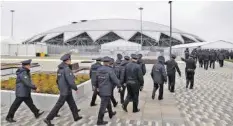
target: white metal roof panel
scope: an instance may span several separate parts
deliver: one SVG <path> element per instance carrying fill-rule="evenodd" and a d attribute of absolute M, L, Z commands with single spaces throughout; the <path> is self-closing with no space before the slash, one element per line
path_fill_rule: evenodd
<path fill-rule="evenodd" d="M 64 35 L 64 42 L 65 42 L 70 39 L 81 34 L 82 33 L 84 32 L 81 31 L 77 31 L 79 32 L 65 32 Z"/>
<path fill-rule="evenodd" d="M 62 33 L 50 33 L 52 34 L 47 34 L 42 40 L 41 42 L 43 42 L 57 36 L 61 34 Z"/>

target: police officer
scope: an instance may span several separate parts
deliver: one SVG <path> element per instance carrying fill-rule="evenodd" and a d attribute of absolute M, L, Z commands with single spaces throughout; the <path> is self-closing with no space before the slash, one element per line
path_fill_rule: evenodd
<path fill-rule="evenodd" d="M 76 85 L 75 82 L 75 77 L 72 72 L 69 66 L 70 64 L 71 66 L 71 55 L 69 54 L 65 54 L 60 58 L 63 62 L 59 65 L 58 66 L 57 77 L 57 81 L 58 87 L 60 91 L 60 95 L 58 100 L 54 107 L 48 115 L 44 121 L 48 126 L 53 126 L 53 124 L 51 124 L 51 120 L 55 117 L 60 109 L 64 104 L 66 102 L 67 102 L 72 113 L 74 121 L 77 121 L 83 118 L 78 114 L 79 110 L 78 110 L 75 102 L 72 95 L 72 89 L 76 91 L 78 90 Z"/>
<path fill-rule="evenodd" d="M 215 70 L 215 62 L 217 58 L 216 59 L 217 55 L 216 57 L 216 53 L 213 49 L 210 54 L 210 69 L 212 65 L 213 70 L 214 68 Z"/>
<path fill-rule="evenodd" d="M 101 62 L 101 58 L 100 57 L 96 59 L 96 63 L 91 66 L 90 72 L 89 76 L 90 75 L 92 86 L 93 93 L 92 98 L 90 105 L 90 106 L 94 106 L 98 105 L 95 103 L 97 95 L 98 95 L 97 89 L 95 88 L 94 87 L 95 84 L 93 83 L 96 82 L 95 78 L 96 80 L 96 75 L 97 69 L 101 66 L 102 66 Z"/>
<path fill-rule="evenodd" d="M 169 82 L 168 84 L 168 88 L 170 92 L 174 92 L 175 86 L 176 70 L 178 73 L 180 77 L 181 75 L 181 73 L 177 63 L 175 60 L 176 57 L 173 53 L 171 56 L 171 59 L 166 62 L 165 61 L 165 65 L 167 65 L 167 73 Z"/>
<path fill-rule="evenodd" d="M 191 55 L 193 55 L 195 62 L 197 62 L 197 49 L 196 48 L 192 50 Z"/>
<path fill-rule="evenodd" d="M 205 50 L 204 55 L 204 69 L 207 70 L 208 70 L 209 62 L 210 58 L 209 60 L 210 56 L 210 54 L 208 50 Z"/>
<path fill-rule="evenodd" d="M 203 50 L 200 49 L 198 52 L 198 57 L 199 63 L 199 67 L 203 67 L 204 54 Z"/>
<path fill-rule="evenodd" d="M 114 107 L 115 107 L 119 104 L 118 103 L 115 98 L 114 96 L 114 92 L 115 86 L 113 86 L 111 98 L 111 101 Z M 114 72 L 115 76 L 116 74 L 114 68 L 114 59 L 112 58 L 110 58 L 110 68 L 112 68 Z M 117 76 L 117 78 L 118 78 L 118 77 Z"/>
<path fill-rule="evenodd" d="M 138 63 L 140 66 L 142 70 L 143 76 L 146 74 L 146 67 L 144 62 L 142 58 L 142 54 L 139 54 L 137 55 L 138 59 Z"/>
<path fill-rule="evenodd" d="M 124 102 L 124 98 L 126 86 L 125 79 L 124 81 L 125 74 L 124 76 L 125 72 L 125 68 L 126 66 L 130 61 L 129 62 L 130 58 L 129 56 L 125 56 L 123 61 L 121 62 L 120 69 L 120 83 L 122 87 L 122 91 L 120 93 L 120 100 L 122 105 Z"/>
<path fill-rule="evenodd" d="M 43 110 L 42 112 L 35 106 L 31 97 L 31 89 L 35 90 L 38 88 L 32 83 L 31 79 L 30 70 L 31 65 L 30 65 L 32 60 L 30 59 L 31 60 L 22 61 L 22 67 L 17 70 L 16 73 L 17 77 L 16 82 L 16 88 L 15 95 L 16 93 L 16 98 L 10 108 L 8 113 L 6 117 L 6 121 L 11 122 L 9 123 L 16 122 L 13 118 L 15 113 L 23 101 L 26 104 L 34 114 L 35 118 L 39 118 L 43 113 Z"/>
<path fill-rule="evenodd" d="M 164 65 L 165 61 L 165 58 L 163 56 L 159 56 L 158 59 L 157 63 L 155 64 L 154 65 L 151 72 L 151 76 L 154 82 L 154 87 L 152 93 L 152 98 L 153 100 L 155 98 L 155 94 L 158 88 L 159 88 L 159 93 L 158 100 L 162 100 L 163 98 L 163 89 L 164 81 L 166 84 L 167 80 L 167 76 Z"/>
<path fill-rule="evenodd" d="M 122 61 L 123 56 L 121 54 L 117 54 L 117 59 L 115 63 L 121 63 Z"/>
<path fill-rule="evenodd" d="M 184 50 L 185 58 L 186 59 L 190 58 L 189 57 L 189 48 L 186 48 L 185 52 Z"/>
<path fill-rule="evenodd" d="M 98 92 L 101 99 L 101 103 L 98 116 L 97 125 L 105 125 L 109 122 L 103 120 L 104 116 L 105 110 L 108 109 L 109 117 L 110 118 L 112 118 L 115 114 L 116 116 L 116 112 L 113 112 L 112 109 L 110 100 L 113 92 L 113 87 L 116 86 L 119 88 L 121 88 L 120 83 L 120 81 L 119 81 L 114 73 L 114 71 L 110 66 L 111 58 L 109 57 L 104 57 L 103 60 L 103 66 L 101 66 L 97 69 L 96 80 L 95 85 L 94 85 Z"/>
<path fill-rule="evenodd" d="M 144 82 L 142 70 L 140 66 L 140 65 L 137 64 L 137 60 L 138 58 L 136 54 L 132 54 L 131 57 L 131 62 L 128 63 L 125 68 L 125 79 L 124 79 L 126 83 L 127 87 L 127 89 L 128 93 L 126 98 L 123 104 L 122 105 L 123 110 L 127 112 L 127 106 L 130 100 L 131 101 L 132 99 L 133 103 L 133 112 L 135 113 L 140 111 L 140 109 L 138 109 L 138 105 L 139 91 L 143 89 Z"/>
<path fill-rule="evenodd" d="M 189 87 L 189 83 L 191 83 L 190 86 L 190 89 L 193 89 L 194 83 L 194 78 L 196 66 L 195 60 L 194 60 L 192 55 L 191 54 L 189 59 L 186 59 L 182 58 L 180 59 L 186 63 L 185 71 L 186 73 L 186 88 L 188 88 Z"/>
<path fill-rule="evenodd" d="M 223 52 L 224 51 L 220 51 L 218 55 L 218 58 L 220 67 L 223 67 L 224 63 L 225 56 Z"/>

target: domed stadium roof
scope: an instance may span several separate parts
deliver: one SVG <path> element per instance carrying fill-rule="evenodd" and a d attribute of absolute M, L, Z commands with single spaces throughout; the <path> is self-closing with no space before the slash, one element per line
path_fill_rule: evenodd
<path fill-rule="evenodd" d="M 126 19 L 100 19 L 98 20 L 83 20 L 80 22 L 74 22 L 71 24 L 52 29 L 34 36 L 23 43 L 31 43 L 44 42 L 48 44 L 57 44 L 80 45 L 90 45 L 101 44 L 117 40 L 122 39 L 138 43 L 141 43 L 141 34 L 143 41 L 142 46 L 167 46 L 169 41 L 170 30 L 169 26 L 158 24 L 153 22 L 145 21 L 142 22 L 142 35 L 141 32 L 141 24 L 140 20 Z M 185 43 L 202 42 L 204 40 L 197 36 L 174 28 L 172 30 L 172 44 L 175 45 Z"/>

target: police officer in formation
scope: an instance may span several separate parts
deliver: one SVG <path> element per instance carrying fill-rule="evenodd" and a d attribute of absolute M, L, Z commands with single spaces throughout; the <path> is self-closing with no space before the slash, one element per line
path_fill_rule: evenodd
<path fill-rule="evenodd" d="M 190 58 L 189 57 L 189 48 L 186 48 L 185 52 L 184 50 L 185 58 L 186 59 Z"/>
<path fill-rule="evenodd" d="M 158 58 L 158 62 L 154 65 L 151 72 L 151 76 L 153 80 L 154 84 L 153 90 L 152 93 L 152 99 L 156 98 L 155 97 L 155 94 L 158 88 L 159 88 L 159 93 L 158 100 L 162 100 L 163 98 L 163 86 L 165 82 L 166 84 L 167 80 L 167 75 L 165 69 L 164 62 L 165 64 L 165 58 L 163 56 L 159 56 Z"/>
<path fill-rule="evenodd" d="M 216 51 L 212 50 L 210 50 L 210 68 L 213 67 L 211 68 L 215 69 L 215 62 L 217 59 L 217 55 Z"/>
<path fill-rule="evenodd" d="M 127 64 L 130 62 L 130 57 L 128 56 L 124 56 L 124 60 L 121 62 L 120 67 L 120 83 L 122 87 L 122 91 L 120 93 L 120 99 L 122 105 L 124 103 L 124 99 L 126 87 L 126 84 L 124 80 L 125 69 Z"/>
<path fill-rule="evenodd" d="M 233 61 L 233 50 L 232 49 L 230 53 L 230 57 Z"/>
<path fill-rule="evenodd" d="M 196 63 L 197 61 L 197 49 L 196 48 L 192 50 L 191 55 L 193 55 L 193 57 Z"/>
<path fill-rule="evenodd" d="M 203 63 L 204 60 L 204 53 L 200 48 L 197 53 L 197 57 L 199 62 L 199 67 L 201 67 L 202 69 L 204 62 Z"/>
<path fill-rule="evenodd" d="M 30 65 L 32 60 L 30 59 L 31 60 L 22 61 L 22 67 L 17 70 L 16 73 L 17 77 L 16 82 L 16 89 L 15 93 L 16 97 L 13 103 L 10 108 L 8 113 L 6 117 L 6 121 L 10 122 L 11 123 L 16 122 L 16 120 L 14 120 L 14 115 L 17 110 L 23 101 L 26 104 L 34 114 L 35 118 L 39 118 L 43 113 L 43 111 L 41 111 L 35 106 L 31 97 L 31 90 L 36 90 L 37 88 L 32 82 L 30 73 L 30 69 L 31 65 Z"/>
<path fill-rule="evenodd" d="M 189 55 L 191 56 L 187 59 L 182 58 L 180 59 L 186 63 L 185 71 L 186 75 L 185 73 L 186 77 L 186 88 L 188 88 L 189 87 L 189 83 L 190 83 L 190 89 L 193 89 L 194 83 L 194 78 L 196 66 L 196 64 L 195 60 L 194 60 L 192 55 Z"/>
<path fill-rule="evenodd" d="M 98 117 L 97 125 L 105 125 L 109 122 L 103 120 L 106 109 L 108 109 L 109 117 L 110 118 L 112 118 L 115 114 L 116 116 L 116 112 L 112 110 L 111 103 L 111 101 L 110 100 L 113 93 L 113 91 L 112 89 L 116 86 L 120 89 L 121 87 L 119 79 L 116 76 L 111 66 L 110 68 L 110 63 L 112 59 L 109 57 L 104 57 L 103 60 L 103 66 L 100 66 L 97 70 L 96 77 L 96 81 L 94 84 L 94 88 L 97 88 L 97 90 L 101 99 L 101 102 Z"/>
<path fill-rule="evenodd" d="M 112 90 L 111 101 L 114 107 L 115 107 L 119 104 L 118 103 L 115 98 L 114 96 L 114 92 L 115 86 L 113 86 Z M 113 70 L 115 75 L 118 76 L 117 75 L 114 68 L 115 64 L 114 59 L 112 58 L 110 58 L 110 66 Z M 117 78 L 118 78 L 119 77 L 117 77 Z"/>
<path fill-rule="evenodd" d="M 146 67 L 143 59 L 142 58 L 142 54 L 138 54 L 137 56 L 138 58 L 138 63 L 140 66 L 142 70 L 143 76 L 146 74 Z"/>
<path fill-rule="evenodd" d="M 209 50 L 204 50 L 203 58 L 204 56 L 203 60 L 204 58 L 204 69 L 207 70 L 208 70 L 209 64 L 209 62 L 210 58 L 209 60 L 210 56 Z"/>
<path fill-rule="evenodd" d="M 225 51 L 219 51 L 218 54 L 218 59 L 220 67 L 223 67 L 224 63 L 224 59 L 226 58 L 226 53 L 223 52 Z"/>
<path fill-rule="evenodd" d="M 102 59 L 101 58 L 97 58 L 96 61 L 96 63 L 91 66 L 90 72 L 89 76 L 90 75 L 92 87 L 93 92 L 92 99 L 90 105 L 90 106 L 94 106 L 98 105 L 95 103 L 97 95 L 98 95 L 97 89 L 95 88 L 94 87 L 95 84 L 94 84 L 96 81 L 96 76 L 97 70 L 101 65 L 102 67 L 101 61 Z"/>
<path fill-rule="evenodd" d="M 132 54 L 131 57 L 131 62 L 130 62 L 126 65 L 125 70 L 123 82 L 126 83 L 128 94 L 127 92 L 127 96 L 123 104 L 122 103 L 122 107 L 125 112 L 127 112 L 127 108 L 129 101 L 133 101 L 133 112 L 135 113 L 141 111 L 138 108 L 139 91 L 143 89 L 144 83 L 143 75 L 142 70 L 140 66 L 137 61 L 138 59 L 138 58 L 136 54 Z"/>
<path fill-rule="evenodd" d="M 76 91 L 78 90 L 76 85 L 75 82 L 75 77 L 73 74 L 72 70 L 70 69 L 71 61 L 71 55 L 69 54 L 65 54 L 60 58 L 63 62 L 59 65 L 58 66 L 57 77 L 57 81 L 58 87 L 60 91 L 60 95 L 58 100 L 57 102 L 51 111 L 48 115 L 44 120 L 45 123 L 49 126 L 53 126 L 53 124 L 51 122 L 56 115 L 57 117 L 57 114 L 62 106 L 63 106 L 65 102 L 67 102 L 72 113 L 74 121 L 77 121 L 83 118 L 78 114 L 79 111 L 73 98 L 72 91 L 72 89 Z"/>
<path fill-rule="evenodd" d="M 167 65 L 167 69 L 168 83 L 168 89 L 170 92 L 174 92 L 175 88 L 175 82 L 176 74 L 176 70 L 178 73 L 180 77 L 181 75 L 181 73 L 177 63 L 175 60 L 176 57 L 173 53 L 171 56 L 171 59 L 165 62 L 165 65 Z"/>

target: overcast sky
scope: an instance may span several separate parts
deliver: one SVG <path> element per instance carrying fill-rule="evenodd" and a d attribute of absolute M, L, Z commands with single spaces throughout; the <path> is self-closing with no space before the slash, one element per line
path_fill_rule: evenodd
<path fill-rule="evenodd" d="M 63 2 L 59 1 L 55 2 L 50 2 L 43 1 L 39 2 L 3 2 L 1 6 L 1 36 L 10 36 L 11 30 L 11 15 L 10 10 L 13 9 L 15 10 L 14 23 L 14 37 L 19 40 L 20 39 L 26 39 L 34 35 L 48 30 L 57 27 L 64 25 L 69 24 L 73 21 L 97 19 L 119 18 L 130 19 L 140 19 L 140 14 L 138 8 L 140 5 L 144 7 L 143 14 L 143 20 L 169 25 L 169 4 L 166 2 L 159 2 L 155 1 L 145 2 L 132 2 L 134 1 L 126 2 L 122 1 L 116 2 L 109 2 L 105 1 L 101 2 L 83 2 L 79 1 L 67 2 Z M 200 1 L 192 2 L 187 1 L 187 2 L 178 1 L 173 3 L 173 27 L 189 33 L 195 34 L 208 41 L 224 40 L 233 42 L 233 2 L 230 1 L 226 2 L 214 2 L 208 1 L 204 2 Z"/>

